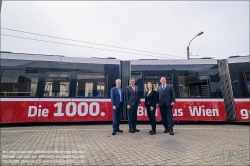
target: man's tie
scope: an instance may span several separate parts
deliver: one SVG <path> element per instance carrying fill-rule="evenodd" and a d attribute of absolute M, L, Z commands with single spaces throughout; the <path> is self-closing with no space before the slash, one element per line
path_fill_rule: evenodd
<path fill-rule="evenodd" d="M 122 99 L 121 88 L 118 88 L 120 98 L 120 102 L 122 102 Z"/>
<path fill-rule="evenodd" d="M 163 91 L 165 91 L 165 85 L 163 85 Z"/>
<path fill-rule="evenodd" d="M 133 91 L 135 92 L 135 88 L 136 87 L 132 86 Z"/>

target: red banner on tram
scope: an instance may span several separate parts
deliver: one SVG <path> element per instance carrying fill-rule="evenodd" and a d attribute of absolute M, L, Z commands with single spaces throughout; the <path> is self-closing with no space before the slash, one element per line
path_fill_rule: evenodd
<path fill-rule="evenodd" d="M 109 99 L 44 99 L 46 98 L 40 99 L 25 98 L 19 99 L 12 98 L 10 99 L 3 99 L 1 102 L 1 123 L 28 122 L 61 122 L 94 121 L 112 121 L 112 110 L 111 103 Z M 226 117 L 225 112 L 224 105 L 223 101 L 212 99 L 208 99 L 207 101 L 199 99 L 195 100 L 177 100 L 177 101 L 173 108 L 174 121 L 226 121 Z M 138 107 L 138 111 L 137 118 L 138 121 L 148 121 L 147 113 L 144 107 L 144 103 L 142 100 L 142 105 Z M 161 121 L 161 116 L 159 107 L 158 109 L 157 107 L 156 116 L 157 121 Z M 243 120 L 247 116 L 244 114 Z"/>

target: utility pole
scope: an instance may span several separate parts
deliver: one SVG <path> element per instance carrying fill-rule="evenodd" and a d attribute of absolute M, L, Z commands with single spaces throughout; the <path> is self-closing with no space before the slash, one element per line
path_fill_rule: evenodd
<path fill-rule="evenodd" d="M 190 59 L 189 49 L 189 45 L 187 48 L 187 59 Z"/>

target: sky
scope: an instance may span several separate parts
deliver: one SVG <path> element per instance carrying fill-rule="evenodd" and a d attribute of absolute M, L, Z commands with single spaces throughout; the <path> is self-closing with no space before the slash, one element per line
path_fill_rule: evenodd
<path fill-rule="evenodd" d="M 48 2 L 44 1 L 23 1 L 19 2 L 15 1 L 3 1 L 1 12 L 1 51 L 8 51 L 18 53 L 43 54 L 52 55 L 61 55 L 69 57 L 114 57 L 121 60 L 142 59 L 187 59 L 187 47 L 191 39 L 195 37 L 199 32 L 203 31 L 204 33 L 193 40 L 190 45 L 190 58 L 212 57 L 216 59 L 222 59 L 237 55 L 244 56 L 249 54 L 249 1 L 155 1 L 130 1 L 126 2 L 122 1 L 95 1 L 91 2 L 87 1 L 52 1 Z M 2 28 L 4 28 L 69 39 L 67 40 L 35 35 L 7 30 Z M 48 42 L 25 39 L 7 36 L 2 35 L 8 35 L 28 38 L 49 41 Z M 102 46 L 104 45 L 114 46 L 115 47 Z M 52 43 L 51 42 L 57 42 L 64 44 Z"/>

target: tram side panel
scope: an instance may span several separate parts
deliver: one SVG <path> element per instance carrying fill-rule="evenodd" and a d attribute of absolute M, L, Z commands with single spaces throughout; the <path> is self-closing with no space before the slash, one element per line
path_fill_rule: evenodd
<path fill-rule="evenodd" d="M 25 99 L 13 100 L 13 98 L 9 98 L 1 102 L 1 123 L 28 122 L 63 122 L 90 121 L 112 121 L 112 115 L 111 102 L 107 99 L 98 100 L 92 99 L 40 99 L 39 104 L 37 99 L 35 101 L 30 98 Z M 204 102 L 206 101 L 196 101 L 192 102 L 188 101 L 178 101 L 178 98 L 173 110 L 174 120 L 177 121 L 226 121 L 224 107 L 223 101 L 216 102 L 212 101 Z M 145 108 L 143 107 L 144 103 L 143 101 L 141 106 L 139 106 L 138 108 L 137 121 L 149 121 Z M 156 118 L 157 121 L 161 121 L 161 116 L 159 107 L 158 109 L 157 107 Z M 249 116 L 242 110 L 243 119 Z"/>
<path fill-rule="evenodd" d="M 34 69 L 18 68 L 18 66 L 23 66 L 27 64 L 36 68 L 43 68 L 47 63 L 36 62 L 32 63 L 26 59 L 18 62 L 13 60 L 6 60 L 3 64 L 10 65 L 7 67 L 3 67 L 1 82 L 1 96 L 3 97 L 0 102 L 1 106 L 1 123 L 30 122 L 59 122 L 82 121 L 112 121 L 112 110 L 109 91 L 115 84 L 115 79 L 119 78 L 119 74 L 112 75 L 112 73 L 119 73 L 119 65 L 111 65 L 75 64 L 67 63 L 63 64 L 60 60 L 60 65 L 56 61 L 49 65 L 55 69 L 70 69 L 77 70 L 76 74 L 72 75 L 73 71 L 46 71 Z M 147 71 L 148 65 L 135 66 L 131 69 L 137 72 L 131 74 L 139 84 L 142 101 L 142 106 L 139 106 L 137 119 L 140 121 L 148 121 L 147 112 L 145 111 L 143 98 L 146 83 L 150 81 L 154 83 L 156 88 L 159 84 L 159 80 L 161 76 L 167 77 L 167 81 L 174 86 L 177 96 L 176 104 L 173 107 L 174 121 L 226 121 L 226 113 L 223 100 L 220 93 L 217 75 L 217 70 L 212 64 L 194 65 L 183 65 L 178 64 L 178 66 L 162 65 L 151 66 L 151 71 Z M 249 121 L 250 107 L 249 101 L 249 96 L 238 96 L 240 90 L 243 94 L 250 89 L 248 85 L 249 81 L 245 73 L 245 90 L 236 86 L 240 79 L 236 78 L 232 78 L 236 109 L 237 121 Z M 156 117 L 157 121 L 161 121 L 161 115 L 158 107 Z M 44 72 L 43 82 L 40 83 L 41 72 Z M 72 86 L 71 78 L 75 80 L 76 85 Z M 192 97 L 196 95 L 201 97 Z M 188 71 L 185 69 L 192 69 Z"/>
<path fill-rule="evenodd" d="M 1 65 L 2 69 L 1 82 L 1 104 L 0 102 L 1 107 L 0 114 L 1 118 L 0 123 L 9 123 L 32 122 L 36 122 L 38 117 L 41 113 L 41 108 L 39 108 L 39 99 L 37 91 L 39 90 L 38 85 L 40 82 L 39 78 L 40 72 L 36 69 L 44 65 L 36 60 L 32 60 L 28 57 L 24 57 L 27 55 L 11 54 L 7 53 L 1 53 Z M 56 68 L 60 66 L 55 62 L 59 61 L 59 57 L 53 57 L 54 62 L 53 65 Z M 30 55 L 31 57 L 35 57 L 37 55 Z M 20 61 L 20 57 L 25 58 Z M 36 68 L 32 68 L 32 66 L 36 66 Z"/>
<path fill-rule="evenodd" d="M 242 122 L 250 122 L 250 68 L 249 55 L 245 57 L 233 58 L 229 58 L 228 61 L 231 80 L 233 92 L 234 100 L 236 111 L 236 115 L 237 121 Z"/>
<path fill-rule="evenodd" d="M 2 98 L 0 102 L 1 107 L 0 112 L 0 123 L 13 123 L 32 122 L 36 122 L 37 120 L 37 114 L 41 114 L 41 113 L 38 108 L 39 99 L 37 98 L 29 98 L 31 99 L 23 98 Z M 29 114 L 33 111 L 37 112 L 36 113 L 36 115 L 33 115 Z"/>
<path fill-rule="evenodd" d="M 3 55 L 1 61 L 4 66 L 2 66 L 3 71 L 1 77 L 1 99 L 0 103 L 1 107 L 0 114 L 0 123 L 34 122 L 59 122 L 82 121 L 112 121 L 112 113 L 110 99 L 110 89 L 115 86 L 115 79 L 119 78 L 119 60 L 111 59 L 77 58 L 66 58 L 50 56 L 26 55 L 13 54 Z M 19 59 L 25 57 L 24 59 Z"/>

